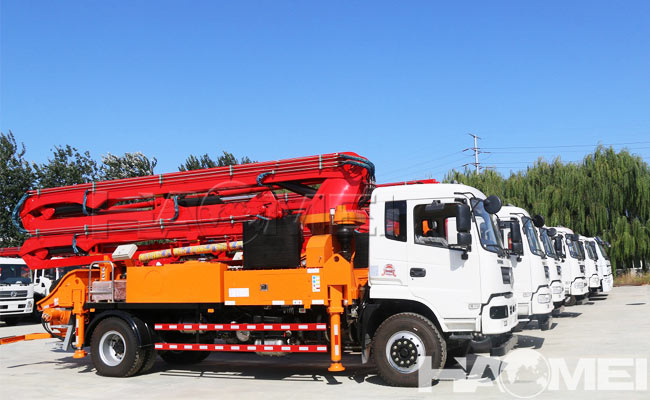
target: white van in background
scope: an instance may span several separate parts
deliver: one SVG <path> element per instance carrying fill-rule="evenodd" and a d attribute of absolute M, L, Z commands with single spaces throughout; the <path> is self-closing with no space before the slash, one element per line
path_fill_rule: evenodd
<path fill-rule="evenodd" d="M 21 258 L 7 257 L 0 257 L 0 320 L 7 325 L 14 325 L 24 318 L 32 317 L 34 305 L 34 289 L 30 270 Z"/>

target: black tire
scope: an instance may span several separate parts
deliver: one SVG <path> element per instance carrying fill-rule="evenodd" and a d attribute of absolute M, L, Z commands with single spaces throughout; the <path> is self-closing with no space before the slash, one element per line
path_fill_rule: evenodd
<path fill-rule="evenodd" d="M 129 377 L 139 372 L 143 364 L 145 357 L 145 350 L 139 347 L 137 339 L 133 329 L 122 319 L 115 317 L 111 317 L 101 320 L 93 332 L 91 340 L 91 355 L 92 361 L 99 375 L 113 377 Z"/>
<path fill-rule="evenodd" d="M 206 351 L 162 351 L 158 353 L 162 359 L 166 362 L 170 364 L 177 365 L 186 365 L 195 364 L 200 362 L 206 359 L 212 352 Z"/>
<path fill-rule="evenodd" d="M 546 317 L 541 317 L 538 321 L 540 330 L 545 331 L 550 330 L 551 328 L 552 322 L 552 318 L 550 315 Z"/>
<path fill-rule="evenodd" d="M 577 304 L 577 300 L 575 296 L 571 296 L 566 300 L 565 305 L 568 306 L 575 306 Z"/>
<path fill-rule="evenodd" d="M 392 386 L 417 387 L 419 376 L 418 372 L 421 367 L 417 365 L 421 358 L 428 356 L 432 357 L 431 369 L 442 369 L 446 362 L 447 352 L 446 343 L 436 327 L 430 320 L 416 313 L 400 313 L 387 318 L 379 327 L 375 333 L 372 346 L 373 356 L 380 377 L 388 384 Z M 414 353 L 413 350 L 421 346 L 425 348 Z M 390 360 L 387 352 L 395 350 L 391 355 Z M 398 363 L 404 363 L 401 371 Z"/>
<path fill-rule="evenodd" d="M 150 348 L 145 349 L 145 353 L 143 365 L 138 373 L 143 374 L 151 370 L 154 365 L 157 358 L 157 351 L 152 347 Z"/>

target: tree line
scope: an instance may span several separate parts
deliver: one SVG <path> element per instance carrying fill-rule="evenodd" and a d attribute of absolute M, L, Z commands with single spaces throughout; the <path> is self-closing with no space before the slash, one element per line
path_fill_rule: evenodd
<path fill-rule="evenodd" d="M 14 134 L 10 131 L 6 133 L 0 132 L 0 247 L 20 246 L 25 237 L 17 231 L 12 222 L 12 213 L 15 206 L 29 189 L 55 187 L 100 181 L 152 175 L 157 164 L 157 159 L 137 152 L 120 155 L 107 154 L 102 156 L 100 161 L 96 161 L 88 151 L 81 151 L 69 145 L 54 147 L 48 161 L 41 163 L 32 163 L 25 158 L 26 150 L 24 144 L 16 142 Z M 253 162 L 247 157 L 237 158 L 231 153 L 224 151 L 214 160 L 207 154 L 198 156 L 191 155 L 178 167 L 179 171 L 184 171 Z"/>
<path fill-rule="evenodd" d="M 512 173 L 507 177 L 493 170 L 488 169 L 478 173 L 469 170 L 461 171 L 452 170 L 444 178 L 445 182 L 460 182 L 477 188 L 488 194 L 498 194 L 504 202 L 524 208 L 532 214 L 540 214 L 545 218 L 547 226 L 565 226 L 580 234 L 590 237 L 599 236 L 611 243 L 609 254 L 614 268 L 642 267 L 647 270 L 647 263 L 650 259 L 650 167 L 639 157 L 626 150 L 617 151 L 599 146 L 593 153 L 588 155 L 580 163 L 564 163 L 558 158 L 549 163 L 541 159 L 524 171 Z"/>
<path fill-rule="evenodd" d="M 564 163 L 558 158 L 549 163 L 541 159 L 524 171 L 512 173 L 507 177 L 491 169 L 480 172 L 452 170 L 446 174 L 444 181 L 464 183 L 477 188 L 488 194 L 497 194 L 507 203 L 513 204 L 545 217 L 548 226 L 566 226 L 585 236 L 600 236 L 612 245 L 609 254 L 614 267 L 646 267 L 650 256 L 650 169 L 643 159 L 624 150 L 617 152 L 610 148 L 599 147 L 590 155 L 586 155 L 581 163 Z M 27 190 L 149 175 L 153 174 L 158 160 L 138 152 L 121 155 L 105 154 L 98 163 L 87 151 L 83 152 L 69 145 L 55 147 L 47 161 L 41 164 L 29 162 L 25 157 L 25 146 L 17 142 L 13 133 L 0 133 L 0 247 L 19 246 L 24 239 L 11 223 L 11 212 Z M 207 154 L 197 156 L 191 155 L 177 168 L 184 171 L 254 162 L 248 157 L 237 158 L 224 150 L 215 160 Z"/>

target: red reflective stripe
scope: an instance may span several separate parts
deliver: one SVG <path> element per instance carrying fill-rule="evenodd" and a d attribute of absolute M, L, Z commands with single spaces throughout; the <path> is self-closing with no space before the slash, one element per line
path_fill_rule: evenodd
<path fill-rule="evenodd" d="M 157 330 L 195 330 L 218 331 L 232 331 L 236 330 L 259 331 L 281 331 L 285 330 L 300 331 L 323 331 L 327 330 L 327 325 L 320 323 L 309 323 L 305 324 L 155 324 L 154 329 Z"/>
<path fill-rule="evenodd" d="M 176 350 L 199 351 L 220 351 L 243 352 L 291 352 L 304 353 L 327 352 L 327 345 L 239 345 L 215 344 L 192 344 L 170 343 L 155 343 L 155 349 L 160 350 Z"/>

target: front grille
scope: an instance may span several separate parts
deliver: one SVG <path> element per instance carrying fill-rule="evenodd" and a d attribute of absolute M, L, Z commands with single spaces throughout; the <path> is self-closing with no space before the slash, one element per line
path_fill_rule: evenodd
<path fill-rule="evenodd" d="M 28 291 L 26 290 L 18 290 L 10 291 L 12 290 L 9 290 L 5 291 L 0 291 L 0 298 L 3 299 L 8 298 L 12 298 L 27 297 Z"/>
<path fill-rule="evenodd" d="M 548 266 L 544 266 L 544 270 L 546 279 L 549 279 L 550 277 L 550 273 L 549 268 Z"/>
<path fill-rule="evenodd" d="M 509 267 L 501 267 L 502 279 L 503 283 L 506 284 L 510 284 L 512 283 L 512 279 L 511 268 Z"/>

